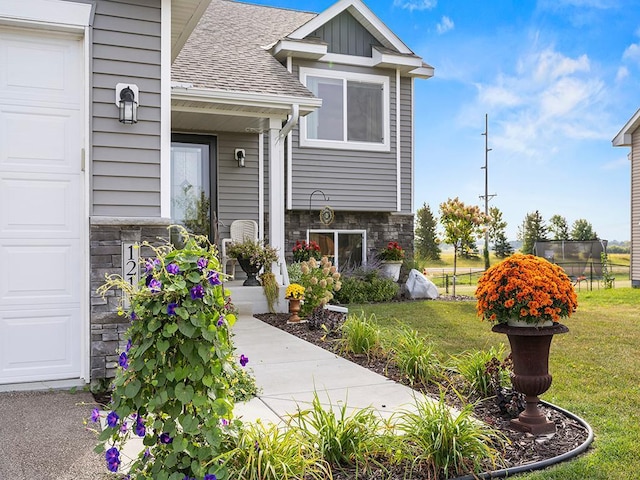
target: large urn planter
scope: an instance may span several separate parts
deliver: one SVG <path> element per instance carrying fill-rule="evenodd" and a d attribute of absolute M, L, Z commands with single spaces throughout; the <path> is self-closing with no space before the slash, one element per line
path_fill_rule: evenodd
<path fill-rule="evenodd" d="M 556 323 L 552 326 L 539 327 L 533 326 L 512 326 L 503 323 L 495 325 L 492 329 L 493 332 L 506 334 L 509 340 L 512 355 L 513 367 L 512 385 L 515 390 L 524 394 L 526 401 L 526 408 L 517 418 L 511 421 L 512 427 L 520 431 L 529 432 L 536 435 L 556 432 L 556 425 L 547 419 L 538 406 L 539 396 L 550 388 L 552 381 L 548 366 L 550 347 L 554 335 L 569 332 L 568 328 L 564 325 Z"/>
<path fill-rule="evenodd" d="M 403 261 L 382 261 L 380 265 L 381 274 L 385 277 L 391 279 L 395 282 L 398 281 Z"/>
<path fill-rule="evenodd" d="M 251 263 L 249 259 L 241 256 L 237 257 L 238 262 L 242 269 L 247 275 L 247 279 L 243 282 L 243 286 L 260 286 L 260 283 L 257 279 L 257 275 L 263 266 L 257 265 Z"/>
<path fill-rule="evenodd" d="M 289 299 L 289 310 L 290 316 L 287 323 L 299 323 L 302 321 L 299 315 L 301 307 L 301 299 L 295 299 L 291 298 L 293 299 Z"/>

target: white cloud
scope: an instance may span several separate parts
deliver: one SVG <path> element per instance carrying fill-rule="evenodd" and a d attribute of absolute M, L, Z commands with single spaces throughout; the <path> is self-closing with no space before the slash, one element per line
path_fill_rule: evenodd
<path fill-rule="evenodd" d="M 454 23 L 449 17 L 445 16 L 443 16 L 441 20 L 437 25 L 436 27 L 438 34 L 443 34 L 453 29 L 454 27 Z"/>
<path fill-rule="evenodd" d="M 627 47 L 623 54 L 623 59 L 625 60 L 629 60 L 633 61 L 640 62 L 640 45 L 638 44 L 632 44 L 628 47 Z"/>
<path fill-rule="evenodd" d="M 629 76 L 629 71 L 627 67 L 623 66 L 619 67 L 616 76 L 616 80 L 617 82 L 621 81 L 625 79 Z"/>
<path fill-rule="evenodd" d="M 411 11 L 416 10 L 429 10 L 435 8 L 437 4 L 437 0 L 394 0 L 393 5 L 397 7 Z"/>
<path fill-rule="evenodd" d="M 496 150 L 502 150 L 506 156 L 524 157 L 545 162 L 556 152 L 561 151 L 564 143 L 588 139 L 609 140 L 610 134 L 603 106 L 606 97 L 604 81 L 591 72 L 590 58 L 586 55 L 569 57 L 551 47 L 531 51 L 515 60 L 512 73 L 502 73 L 492 80 L 477 85 L 476 103 L 470 110 L 489 112 L 492 122 L 498 126 L 493 131 L 491 141 Z"/>

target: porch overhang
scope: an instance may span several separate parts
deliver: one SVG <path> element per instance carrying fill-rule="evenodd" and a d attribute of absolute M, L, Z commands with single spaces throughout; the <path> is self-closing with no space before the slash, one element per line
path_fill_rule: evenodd
<path fill-rule="evenodd" d="M 293 105 L 298 105 L 300 115 L 307 115 L 321 106 L 323 100 L 313 97 L 302 97 L 244 92 L 216 90 L 196 88 L 186 84 L 173 84 L 171 98 L 172 123 L 175 128 L 183 128 L 185 123 L 197 123 L 199 116 L 206 125 L 206 131 L 261 131 L 269 129 L 269 119 L 278 119 L 284 121 L 291 114 Z M 189 130 L 204 129 L 205 125 L 188 125 Z"/>

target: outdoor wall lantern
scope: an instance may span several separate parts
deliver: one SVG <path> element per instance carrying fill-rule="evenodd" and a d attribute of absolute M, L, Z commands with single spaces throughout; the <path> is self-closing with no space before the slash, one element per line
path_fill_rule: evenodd
<path fill-rule="evenodd" d="M 245 150 L 243 149 L 235 149 L 235 159 L 236 159 L 238 163 L 238 167 L 245 167 Z"/>
<path fill-rule="evenodd" d="M 119 83 L 116 85 L 115 94 L 116 100 L 115 102 L 119 109 L 119 122 L 126 124 L 132 124 L 137 123 L 137 111 L 139 96 L 138 86 L 130 84 Z"/>

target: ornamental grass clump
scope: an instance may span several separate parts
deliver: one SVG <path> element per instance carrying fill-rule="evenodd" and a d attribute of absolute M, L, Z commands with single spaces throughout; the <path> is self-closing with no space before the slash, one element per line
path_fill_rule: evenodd
<path fill-rule="evenodd" d="M 548 321 L 558 322 L 562 317 L 570 317 L 577 309 L 577 297 L 571 281 L 562 268 L 541 257 L 531 255 L 515 254 L 488 269 L 479 279 L 476 291 L 477 304 L 476 308 L 478 316 L 493 323 L 505 323 L 510 319 L 517 319 L 533 324 Z"/>
<path fill-rule="evenodd" d="M 120 312 L 131 317 L 131 324 L 126 334 L 129 342 L 119 358 L 120 367 L 114 379 L 106 429 L 101 433 L 96 451 L 105 453 L 107 468 L 114 473 L 120 470 L 122 445 L 131 437 L 141 437 L 146 448 L 131 464 L 128 478 L 164 480 L 185 478 L 203 480 L 228 477 L 223 465 L 210 461 L 221 452 L 222 439 L 232 417 L 234 390 L 247 388 L 247 378 L 236 379 L 236 374 L 249 360 L 243 355 L 236 359 L 229 329 L 236 320 L 234 309 L 222 284 L 217 249 L 203 236 L 193 236 L 181 227 L 174 227 L 180 230 L 183 248 L 177 249 L 169 243 L 158 247 L 142 243 L 156 254 L 145 262 L 144 277 L 136 289 L 118 275 L 109 275 L 97 291 L 104 296 L 112 289 L 121 289 L 130 299 L 130 310 Z M 99 420 L 99 413 L 91 418 Z"/>

